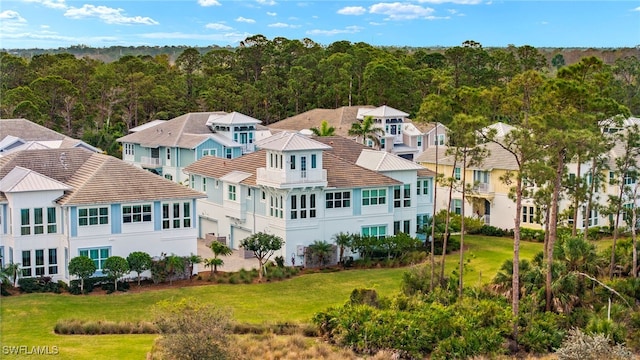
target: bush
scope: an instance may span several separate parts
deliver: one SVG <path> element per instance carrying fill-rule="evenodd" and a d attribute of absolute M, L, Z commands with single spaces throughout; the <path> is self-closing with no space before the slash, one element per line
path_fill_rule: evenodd
<path fill-rule="evenodd" d="M 48 293 L 46 292 L 60 293 L 64 288 L 60 286 L 60 282 L 52 282 L 51 277 L 40 277 L 38 278 L 20 278 L 18 281 L 18 286 L 20 287 L 20 291 L 26 293 Z"/>
<path fill-rule="evenodd" d="M 512 230 L 507 230 L 499 228 L 494 226 L 488 225 L 485 224 L 476 231 L 474 232 L 468 232 L 471 234 L 477 234 L 486 236 L 501 237 L 510 236 L 514 235 Z"/>
<path fill-rule="evenodd" d="M 559 360 L 591 360 L 608 359 L 612 360 L 633 359 L 633 354 L 622 345 L 619 344 L 614 346 L 611 345 L 609 338 L 601 334 L 588 335 L 583 333 L 578 329 L 573 329 L 569 331 L 569 335 L 560 348 L 555 352 Z"/>
<path fill-rule="evenodd" d="M 104 283 L 101 285 L 101 289 L 105 291 L 108 294 L 115 292 L 115 285 L 113 282 L 109 281 L 109 282 Z M 129 282 L 119 281 L 118 282 L 117 290 L 123 292 L 127 292 L 125 291 L 129 290 L 130 286 Z"/>
<path fill-rule="evenodd" d="M 59 320 L 54 327 L 54 333 L 61 335 L 92 335 L 115 334 L 158 334 L 158 328 L 151 323 L 142 321 L 137 323 L 104 321 L 105 320 L 93 321 L 85 321 L 73 319 L 66 320 Z"/>
<path fill-rule="evenodd" d="M 92 292 L 95 286 L 100 286 L 110 282 L 110 279 L 107 277 L 101 276 L 103 277 L 94 277 L 85 279 L 84 284 L 84 293 L 86 294 Z M 77 295 L 81 294 L 80 284 L 81 280 L 78 279 L 70 281 L 70 286 L 69 284 L 68 291 L 72 294 Z"/>
<path fill-rule="evenodd" d="M 379 306 L 377 292 L 373 289 L 354 289 L 350 296 L 350 303 L 353 305 L 367 305 L 375 307 Z"/>
<path fill-rule="evenodd" d="M 521 236 L 521 240 L 540 242 L 543 242 L 545 234 L 544 235 L 544 230 L 540 230 L 524 228 L 521 228 L 520 231 Z"/>
<path fill-rule="evenodd" d="M 546 353 L 558 348 L 561 344 L 565 333 L 558 324 L 562 321 L 562 316 L 548 312 L 534 314 L 534 316 L 521 332 L 519 343 L 524 346 L 526 351 L 539 354 Z"/>

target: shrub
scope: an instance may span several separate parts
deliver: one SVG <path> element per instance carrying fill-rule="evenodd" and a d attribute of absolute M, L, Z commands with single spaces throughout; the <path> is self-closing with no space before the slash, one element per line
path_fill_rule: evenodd
<path fill-rule="evenodd" d="M 100 286 L 111 281 L 108 277 L 101 276 L 103 277 L 94 277 L 88 278 L 84 280 L 84 292 L 85 294 L 89 293 L 93 290 L 95 286 Z M 80 288 L 81 280 L 79 279 L 70 281 L 70 284 L 68 290 L 71 294 L 77 295 L 81 294 L 81 286 Z"/>
<path fill-rule="evenodd" d="M 521 236 L 521 240 L 540 242 L 544 241 L 544 230 L 531 229 L 525 228 L 521 228 L 520 230 Z"/>
<path fill-rule="evenodd" d="M 468 232 L 471 234 L 480 234 L 480 235 L 497 237 L 512 236 L 513 232 L 508 230 L 502 229 L 494 226 L 488 225 L 485 224 L 474 232 Z"/>
<path fill-rule="evenodd" d="M 350 303 L 353 305 L 367 305 L 375 307 L 379 306 L 377 292 L 373 289 L 354 289 L 350 296 Z"/>
<path fill-rule="evenodd" d="M 633 354 L 622 345 L 618 345 L 612 346 L 607 336 L 600 334 L 589 335 L 582 332 L 578 329 L 572 329 L 560 348 L 555 352 L 559 360 L 590 360 L 609 359 L 614 360 L 633 359 Z"/>
<path fill-rule="evenodd" d="M 20 291 L 26 293 L 48 293 L 46 292 L 60 293 L 64 288 L 60 286 L 60 282 L 52 282 L 51 277 L 40 277 L 38 278 L 20 278 L 18 281 L 18 286 L 20 287 Z"/>
<path fill-rule="evenodd" d="M 158 328 L 151 323 L 142 321 L 137 323 L 123 322 L 117 322 L 101 320 L 97 321 L 84 321 L 75 319 L 57 320 L 54 330 L 55 333 L 61 335 L 92 335 L 115 334 L 158 334 Z"/>
<path fill-rule="evenodd" d="M 561 345 L 565 332 L 560 328 L 561 316 L 550 312 L 537 313 L 524 328 L 519 339 L 519 343 L 524 346 L 528 352 L 537 353 L 547 353 L 557 348 Z"/>

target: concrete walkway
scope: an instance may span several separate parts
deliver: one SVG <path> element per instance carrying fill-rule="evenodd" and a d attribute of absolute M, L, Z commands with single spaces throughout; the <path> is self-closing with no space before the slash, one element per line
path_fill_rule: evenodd
<path fill-rule="evenodd" d="M 250 270 L 254 268 L 258 269 L 258 261 L 254 258 L 244 259 L 238 250 L 233 250 L 232 254 L 228 256 L 220 256 L 224 263 L 223 266 L 218 267 L 218 271 L 229 272 L 236 272 L 243 268 L 246 270 Z M 198 240 L 198 254 L 204 259 L 213 258 L 213 253 L 208 246 L 209 243 L 204 239 L 200 238 Z M 205 268 L 204 264 L 200 264 L 198 268 L 198 272 L 209 271 L 209 268 Z"/>

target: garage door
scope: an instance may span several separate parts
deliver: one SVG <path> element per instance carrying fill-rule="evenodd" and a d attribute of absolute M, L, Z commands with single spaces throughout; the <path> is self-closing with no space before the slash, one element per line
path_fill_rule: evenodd
<path fill-rule="evenodd" d="M 231 229 L 231 234 L 230 246 L 233 248 L 238 248 L 240 241 L 251 235 L 251 232 L 245 229 L 238 227 L 232 226 Z"/>
<path fill-rule="evenodd" d="M 206 234 L 216 234 L 216 236 L 220 236 L 218 229 L 218 225 L 217 221 L 201 217 L 200 220 L 200 233 L 199 237 L 201 238 L 205 238 Z"/>

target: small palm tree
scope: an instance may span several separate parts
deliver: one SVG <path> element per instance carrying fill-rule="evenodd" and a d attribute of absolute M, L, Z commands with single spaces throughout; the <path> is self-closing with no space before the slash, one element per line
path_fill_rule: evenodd
<path fill-rule="evenodd" d="M 330 244 L 325 241 L 320 241 L 316 240 L 310 245 L 309 245 L 308 249 L 312 257 L 313 258 L 317 258 L 319 263 L 321 267 L 324 267 L 333 252 L 333 248 L 331 244 Z"/>
<path fill-rule="evenodd" d="M 219 258 L 209 258 L 211 259 L 206 259 L 204 263 L 206 268 L 207 267 L 211 268 L 211 275 L 218 272 L 217 271 L 217 267 L 219 266 L 223 266 L 224 264 L 223 260 Z"/>
<path fill-rule="evenodd" d="M 203 258 L 199 255 L 192 254 L 191 254 L 185 258 L 189 268 L 189 277 L 192 281 L 193 274 L 193 270 L 195 265 L 203 262 Z"/>
<path fill-rule="evenodd" d="M 314 128 L 316 127 L 309 129 L 317 136 L 333 136 L 335 133 L 335 127 L 329 126 L 328 122 L 326 120 L 322 120 L 321 124 L 319 128 Z"/>
<path fill-rule="evenodd" d="M 333 239 L 335 243 L 339 248 L 339 262 L 343 264 L 344 264 L 344 249 L 351 246 L 352 236 L 349 234 L 344 232 L 340 232 L 338 233 L 333 235 Z"/>
<path fill-rule="evenodd" d="M 356 136 L 360 140 L 362 144 L 365 144 L 365 140 L 369 139 L 374 143 L 376 147 L 380 147 L 380 141 L 379 136 L 384 135 L 384 131 L 382 128 L 376 127 L 372 116 L 366 116 L 362 123 L 353 123 L 351 129 L 349 129 L 348 134 L 352 136 Z"/>
<path fill-rule="evenodd" d="M 232 254 L 232 250 L 225 244 L 218 241 L 213 241 L 209 246 L 214 255 L 214 259 L 210 259 L 211 263 L 210 262 L 209 266 L 213 266 L 213 272 L 217 272 L 217 266 L 221 266 L 225 263 L 218 256 L 228 256 Z"/>

